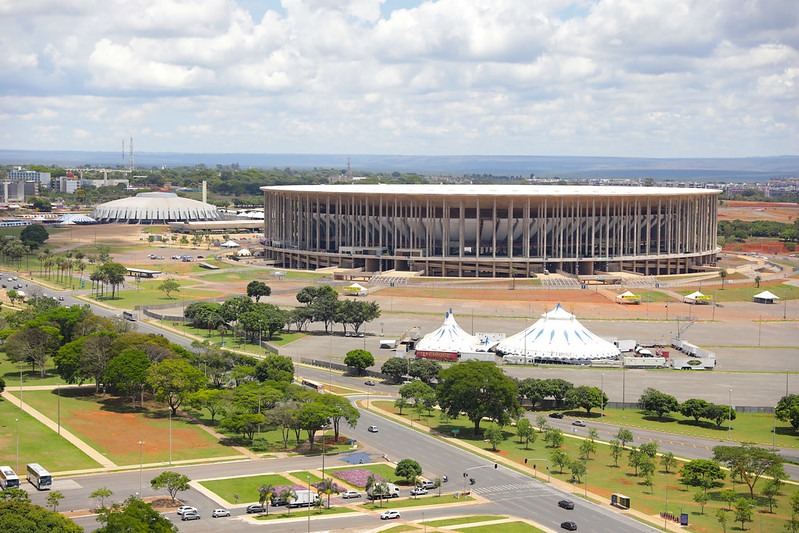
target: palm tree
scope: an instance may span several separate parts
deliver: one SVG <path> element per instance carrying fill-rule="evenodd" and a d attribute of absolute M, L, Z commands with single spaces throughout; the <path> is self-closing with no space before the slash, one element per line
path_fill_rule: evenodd
<path fill-rule="evenodd" d="M 258 487 L 259 495 L 259 503 L 266 508 L 268 517 L 269 511 L 269 502 L 275 494 L 275 487 L 271 484 L 266 484 Z"/>
<path fill-rule="evenodd" d="M 330 497 L 332 493 L 339 494 L 340 492 L 338 485 L 330 478 L 325 479 L 316 484 L 316 488 L 319 494 L 327 495 L 327 508 L 330 509 Z"/>
<path fill-rule="evenodd" d="M 374 474 L 370 474 L 367 478 L 365 486 L 365 489 L 368 495 L 376 486 L 377 482 L 376 478 Z"/>
<path fill-rule="evenodd" d="M 760 275 L 756 275 L 754 279 L 756 286 L 756 288 L 759 288 L 761 283 L 762 279 Z"/>
<path fill-rule="evenodd" d="M 295 491 L 290 487 L 286 487 L 279 493 L 279 498 L 283 500 L 287 503 L 288 514 L 290 515 L 290 510 L 291 508 L 289 504 L 293 501 L 297 499 L 297 495 Z"/>
<path fill-rule="evenodd" d="M 723 291 L 724 287 L 724 283 L 725 279 L 728 275 L 727 269 L 723 268 L 719 271 L 719 275 L 721 279 L 721 288 Z"/>

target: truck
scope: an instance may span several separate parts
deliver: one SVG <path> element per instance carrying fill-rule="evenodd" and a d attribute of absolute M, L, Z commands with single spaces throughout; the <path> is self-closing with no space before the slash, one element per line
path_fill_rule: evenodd
<path fill-rule="evenodd" d="M 620 351 L 623 352 L 633 351 L 637 344 L 635 340 L 627 339 L 618 339 L 613 342 Z"/>
<path fill-rule="evenodd" d="M 394 339 L 381 339 L 379 342 L 379 347 L 382 349 L 396 349 L 396 348 L 398 344 L 398 340 Z"/>
<path fill-rule="evenodd" d="M 400 496 L 400 488 L 396 485 L 392 483 L 385 483 L 379 485 L 385 485 L 385 490 L 383 494 L 374 494 L 375 487 L 371 487 L 369 491 L 367 491 L 367 497 L 372 500 L 382 498 L 396 498 Z"/>
<path fill-rule="evenodd" d="M 320 500 L 318 495 L 315 491 L 304 489 L 306 490 L 295 490 L 296 498 L 288 501 L 287 507 L 291 508 L 302 507 L 307 507 L 315 505 Z"/>

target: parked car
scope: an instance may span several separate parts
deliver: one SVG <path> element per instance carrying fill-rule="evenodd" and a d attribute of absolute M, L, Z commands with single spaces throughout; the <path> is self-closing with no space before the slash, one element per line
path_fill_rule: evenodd
<path fill-rule="evenodd" d="M 428 494 L 428 490 L 424 488 L 418 487 L 416 487 L 410 491 L 410 494 L 414 496 L 424 495 Z"/>
<path fill-rule="evenodd" d="M 182 516 L 184 513 L 189 512 L 193 512 L 197 513 L 198 511 L 195 507 L 191 506 L 182 506 L 177 509 L 177 514 Z"/>
<path fill-rule="evenodd" d="M 196 511 L 188 511 L 184 512 L 181 518 L 182 521 L 198 520 L 201 519 L 200 514 Z"/>
<path fill-rule="evenodd" d="M 419 487 L 425 489 L 431 489 L 435 488 L 435 484 L 433 481 L 425 480 L 418 483 L 417 482 L 417 487 Z"/>
<path fill-rule="evenodd" d="M 561 419 L 563 418 L 563 414 L 558 412 L 552 412 L 554 413 L 550 413 L 549 416 L 550 418 Z"/>
<path fill-rule="evenodd" d="M 368 431 L 373 433 L 377 433 L 378 431 L 378 427 L 374 425 L 372 425 L 368 427 Z"/>
<path fill-rule="evenodd" d="M 374 386 L 376 385 L 375 381 L 371 380 L 368 380 L 364 382 L 365 385 L 370 386 Z"/>
<path fill-rule="evenodd" d="M 577 525 L 575 522 L 571 521 L 561 522 L 561 528 L 571 531 L 576 531 L 577 529 Z"/>
<path fill-rule="evenodd" d="M 559 507 L 570 510 L 574 509 L 574 502 L 570 500 L 567 500 L 563 499 L 565 500 L 560 500 L 558 503 Z"/>
<path fill-rule="evenodd" d="M 220 508 L 218 509 L 214 509 L 212 512 L 212 516 L 213 518 L 224 517 L 229 517 L 231 516 L 229 511 L 225 509 Z"/>
<path fill-rule="evenodd" d="M 361 497 L 361 493 L 354 491 L 349 490 L 347 491 L 342 492 L 341 497 L 344 499 L 359 498 Z"/>
<path fill-rule="evenodd" d="M 382 520 L 393 519 L 398 519 L 401 517 L 399 512 L 395 510 L 389 510 L 385 511 L 380 514 L 380 519 Z"/>
<path fill-rule="evenodd" d="M 576 420 L 572 422 L 572 424 L 573 426 L 586 427 L 586 422 L 585 422 L 581 420 Z"/>
<path fill-rule="evenodd" d="M 266 511 L 265 507 L 259 503 L 257 504 L 251 504 L 247 506 L 246 511 L 247 514 L 261 513 Z"/>
<path fill-rule="evenodd" d="M 63 301 L 65 300 L 63 296 L 60 296 L 56 299 L 59 301 Z"/>

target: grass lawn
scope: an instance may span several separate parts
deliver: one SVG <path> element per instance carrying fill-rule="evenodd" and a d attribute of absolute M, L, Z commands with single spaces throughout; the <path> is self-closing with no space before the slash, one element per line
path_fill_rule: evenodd
<path fill-rule="evenodd" d="M 521 521 L 517 521 L 515 522 L 505 522 L 500 524 L 472 527 L 456 530 L 466 533 L 471 533 L 475 532 L 480 533 L 492 533 L 500 529 L 505 533 L 544 533 L 543 530 Z"/>
<path fill-rule="evenodd" d="M 201 485 L 229 503 L 237 503 L 235 495 L 238 494 L 238 501 L 244 502 L 259 502 L 259 496 L 258 487 L 271 484 L 275 487 L 284 486 L 293 486 L 294 484 L 285 477 L 278 474 L 263 475 L 229 478 L 224 479 L 201 481 Z"/>
<path fill-rule="evenodd" d="M 308 471 L 299 471 L 297 472 L 291 472 L 290 474 L 297 479 L 302 480 L 308 480 L 308 477 L 310 477 L 310 482 L 312 485 L 322 481 L 322 478 Z"/>
<path fill-rule="evenodd" d="M 91 298 L 117 308 L 126 309 L 132 309 L 138 305 L 169 304 L 173 304 L 177 307 L 180 307 L 195 300 L 214 298 L 224 296 L 228 293 L 198 289 L 181 288 L 180 292 L 172 293 L 170 298 L 160 291 L 155 289 L 149 289 L 145 287 L 137 288 L 131 283 L 125 286 L 134 288 L 118 291 L 113 299 L 110 296 L 110 289 L 107 288 L 106 297 L 100 298 Z"/>
<path fill-rule="evenodd" d="M 725 302 L 738 302 L 745 301 L 752 302 L 752 297 L 756 294 L 760 293 L 767 289 L 774 294 L 784 300 L 792 300 L 799 299 L 799 287 L 784 284 L 764 287 L 729 285 L 725 284 L 724 289 L 715 286 L 711 289 L 702 292 L 713 297 L 714 301 L 722 303 Z M 685 295 L 692 293 L 694 290 L 682 289 L 675 292 Z"/>
<path fill-rule="evenodd" d="M 654 302 L 669 302 L 674 301 L 672 297 L 662 292 L 658 291 L 642 291 L 638 292 L 634 292 L 641 297 L 641 303 Z"/>
<path fill-rule="evenodd" d="M 445 505 L 476 501 L 470 496 L 462 496 L 458 499 L 451 493 L 443 493 L 440 497 L 436 495 L 421 497 L 415 499 L 412 497 L 395 499 L 395 498 L 385 499 L 376 503 L 369 502 L 361 504 L 363 508 L 372 511 L 377 511 L 391 509 L 398 509 L 418 507 L 433 505 Z"/>
<path fill-rule="evenodd" d="M 422 528 L 414 525 L 408 524 L 402 524 L 404 525 L 399 525 L 386 529 L 381 530 L 381 533 L 399 533 L 407 531 L 417 531 Z"/>
<path fill-rule="evenodd" d="M 506 516 L 486 515 L 476 515 L 474 516 L 467 516 L 448 519 L 426 521 L 424 524 L 435 527 L 439 527 L 455 525 L 476 523 L 486 521 L 490 521 L 499 520 L 507 518 Z"/>
<path fill-rule="evenodd" d="M 170 424 L 166 408 L 130 408 L 130 400 L 107 396 L 103 398 L 95 396 L 93 387 L 85 387 L 80 390 L 62 390 L 60 398 L 61 424 L 95 449 L 103 453 L 112 461 L 120 465 L 139 464 L 139 441 L 143 441 L 142 458 L 144 463 L 164 462 L 169 460 L 170 440 Z M 176 461 L 239 455 L 236 451 L 222 444 L 213 436 L 183 417 L 173 417 L 171 423 L 172 459 Z M 55 391 L 23 391 L 23 400 L 53 420 L 57 419 L 58 399 Z"/>
<path fill-rule="evenodd" d="M 42 377 L 38 368 L 32 370 L 29 364 L 24 365 L 22 372 L 22 387 L 28 386 L 65 384 L 64 380 L 55 373 L 55 365 L 52 359 L 48 359 L 45 368 L 45 377 Z M 16 390 L 18 393 L 20 382 L 20 364 L 12 362 L 8 360 L 4 353 L 0 359 L 0 375 L 5 380 L 6 388 L 10 391 Z"/>
<path fill-rule="evenodd" d="M 613 492 L 620 492 L 630 496 L 636 509 L 650 515 L 665 511 L 664 494 L 668 485 L 670 513 L 681 510 L 690 514 L 691 531 L 718 531 L 718 525 L 714 517 L 716 509 L 726 505 L 720 498 L 721 491 L 734 488 L 739 497 L 749 497 L 748 487 L 739 483 L 733 488 L 728 475 L 723 485 L 712 488 L 709 492 L 710 499 L 704 514 L 700 514 L 700 506 L 692 500 L 698 488 L 684 485 L 675 471 L 667 473 L 663 470 L 658 459 L 653 488 L 646 487 L 641 477 L 634 476 L 634 469 L 628 466 L 628 453 L 624 453 L 616 468 L 608 445 L 597 443 L 597 451 L 587 462 L 587 475 L 580 483 L 572 484 L 571 492 L 581 496 L 586 488 L 583 482 L 587 481 L 587 490 L 608 501 Z M 521 468 L 530 472 L 531 463 L 536 463 L 538 479 L 544 479 L 547 474 L 547 465 L 551 476 L 569 483 L 572 477 L 568 467 L 562 472 L 550 462 L 553 449 L 546 446 L 541 437 L 527 449 L 515 437 L 515 428 L 506 427 L 503 431 L 506 438 L 498 447 L 498 451 L 492 451 L 491 446 L 480 437 L 473 436 L 470 422 L 463 418 L 442 423 L 438 414 L 426 418 L 425 422 L 445 435 L 452 435 L 451 429 L 461 429 L 457 440 L 464 440 L 483 450 L 486 457 L 501 457 L 518 463 Z M 763 531 L 781 531 L 790 511 L 789 499 L 799 488 L 793 485 L 784 484 L 774 514 L 763 512 L 769 508 L 758 495 L 766 480 L 761 480 L 755 487 L 755 523 L 758 527 L 762 517 Z M 567 436 L 561 449 L 572 460 L 578 459 L 581 440 Z M 394 412 L 392 402 L 374 402 Z M 483 429 L 490 427 L 491 423 L 486 422 L 481 425 Z M 524 466 L 524 458 L 535 459 Z M 630 429 L 635 435 L 635 427 Z M 628 410 L 630 416 L 635 413 Z"/>
<path fill-rule="evenodd" d="M 15 469 L 18 475 L 23 478 L 27 462 L 38 462 L 52 472 L 59 472 L 84 469 L 97 468 L 101 466 L 70 443 L 26 413 L 19 410 L 19 406 L 0 398 L 0 462 Z M 19 439 L 19 456 L 17 469 L 17 435 Z"/>
<path fill-rule="evenodd" d="M 225 272 L 215 272 L 211 273 L 206 270 L 207 273 L 199 276 L 203 281 L 222 282 L 230 282 L 254 280 L 269 280 L 273 270 L 256 268 L 241 270 L 236 269 L 236 270 Z M 227 268 L 232 268 L 229 264 Z"/>

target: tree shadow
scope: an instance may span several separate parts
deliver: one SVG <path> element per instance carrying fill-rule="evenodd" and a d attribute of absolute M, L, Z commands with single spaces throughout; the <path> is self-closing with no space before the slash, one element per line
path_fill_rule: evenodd
<path fill-rule="evenodd" d="M 677 420 L 678 425 L 694 427 L 704 429 L 722 431 L 727 431 L 726 425 L 718 426 L 714 422 L 705 420 L 696 421 L 692 419 L 688 420 Z"/>

